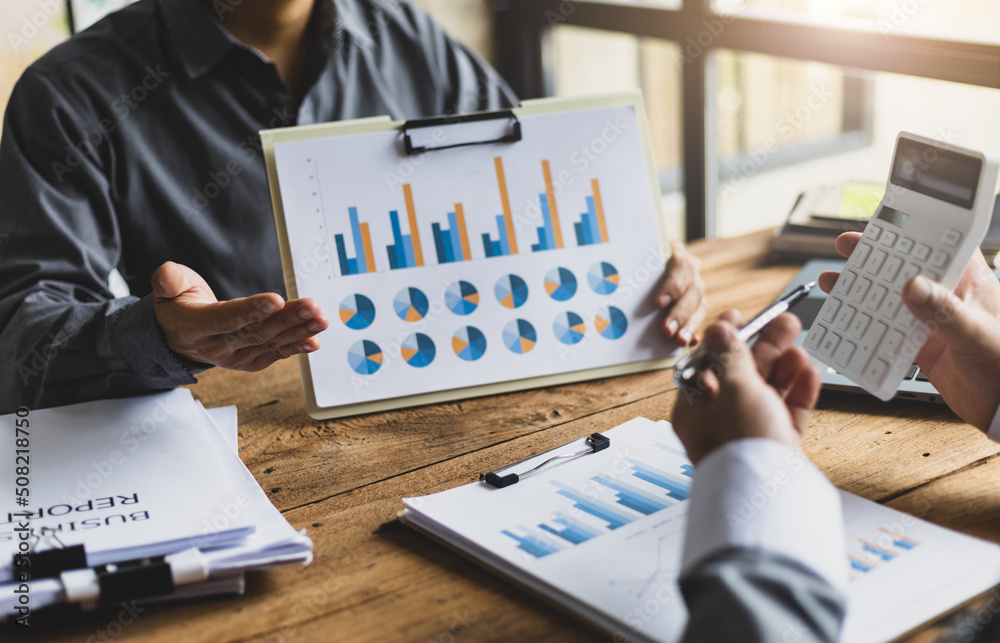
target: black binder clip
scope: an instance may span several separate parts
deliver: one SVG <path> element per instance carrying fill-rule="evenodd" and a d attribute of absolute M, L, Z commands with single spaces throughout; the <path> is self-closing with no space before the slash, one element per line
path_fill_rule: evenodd
<path fill-rule="evenodd" d="M 421 154 L 427 152 L 461 147 L 499 143 L 512 143 L 522 140 L 521 123 L 511 109 L 491 112 L 484 112 L 409 120 L 402 127 L 405 151 L 409 155 Z M 410 134 L 410 130 L 433 127 L 499 119 L 511 119 L 510 132 L 496 139 L 464 142 L 434 147 L 414 145 Z"/>
<path fill-rule="evenodd" d="M 42 551 L 32 551 L 27 554 L 15 554 L 13 560 L 13 569 L 17 570 L 22 567 L 21 560 L 27 559 L 27 571 L 30 571 L 31 577 L 36 579 L 45 578 L 58 578 L 63 571 L 87 567 L 85 547 L 81 545 L 66 547 L 51 528 L 42 527 L 36 541 L 35 548 L 40 544 L 43 538 L 50 540 L 54 542 L 53 548 Z M 46 535 L 46 531 L 52 532 Z"/>
<path fill-rule="evenodd" d="M 513 485 L 523 478 L 534 473 L 554 461 L 564 459 L 573 459 L 587 454 L 594 453 L 607 449 L 610 445 L 610 438 L 598 433 L 594 433 L 585 438 L 586 448 L 576 452 L 554 456 L 532 468 L 520 474 L 516 473 L 510 473 L 506 475 L 498 475 L 502 471 L 514 467 L 521 463 L 538 457 L 567 446 L 563 445 L 528 457 L 506 466 L 498 468 L 480 475 L 480 480 L 496 488 L 502 488 Z"/>

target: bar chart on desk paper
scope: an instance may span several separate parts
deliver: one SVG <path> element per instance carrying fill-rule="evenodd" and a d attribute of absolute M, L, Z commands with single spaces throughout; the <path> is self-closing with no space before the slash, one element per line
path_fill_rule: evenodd
<path fill-rule="evenodd" d="M 400 151 L 398 132 L 382 132 L 275 143 L 274 152 L 298 296 L 314 298 L 324 310 L 336 310 L 339 319 L 321 339 L 323 348 L 308 357 L 315 380 L 336 384 L 316 392 L 318 404 L 326 406 L 586 369 L 665 356 L 671 348 L 640 339 L 657 310 L 650 303 L 664 263 L 637 115 L 631 106 L 522 117 L 524 140 L 515 144 L 495 144 L 434 151 L 410 157 Z"/>
<path fill-rule="evenodd" d="M 575 485 L 555 479 L 549 480 L 548 499 L 553 509 L 546 522 L 524 523 L 502 530 L 502 534 L 516 542 L 517 548 L 537 558 L 542 558 L 598 537 L 687 500 L 694 470 L 683 451 L 657 442 L 655 448 L 641 458 L 623 457 L 621 466 L 616 471 L 601 473 Z"/>

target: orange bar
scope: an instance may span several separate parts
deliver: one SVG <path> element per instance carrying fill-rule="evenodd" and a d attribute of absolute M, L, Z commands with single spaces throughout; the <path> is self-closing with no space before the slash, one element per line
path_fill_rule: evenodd
<path fill-rule="evenodd" d="M 369 223 L 365 222 L 360 224 L 360 228 L 366 257 L 367 272 L 371 273 L 376 271 L 374 259 L 374 254 L 371 241 L 369 227 Z"/>
<path fill-rule="evenodd" d="M 597 179 L 592 179 L 591 183 L 594 196 L 595 208 L 597 215 L 602 244 L 608 242 L 608 235 L 600 191 L 598 181 Z"/>
<path fill-rule="evenodd" d="M 542 165 L 546 188 L 549 210 L 552 223 L 554 237 L 556 248 L 564 248 L 563 241 L 554 192 L 549 161 L 543 159 Z"/>
<path fill-rule="evenodd" d="M 464 217 L 463 207 L 461 203 L 455 203 L 455 212 L 459 230 L 457 232 L 460 236 L 460 241 L 464 260 L 471 260 L 471 252 L 467 232 L 466 223 Z"/>
<path fill-rule="evenodd" d="M 506 226 L 506 231 L 511 254 L 517 254 L 518 252 L 511 209 L 507 189 L 502 159 L 501 157 L 495 157 L 495 166 Z"/>
<path fill-rule="evenodd" d="M 413 198 L 410 184 L 403 184 L 405 202 L 407 210 L 410 234 L 414 253 L 414 259 L 416 266 L 423 266 L 424 264 L 422 249 L 418 230 Z"/>

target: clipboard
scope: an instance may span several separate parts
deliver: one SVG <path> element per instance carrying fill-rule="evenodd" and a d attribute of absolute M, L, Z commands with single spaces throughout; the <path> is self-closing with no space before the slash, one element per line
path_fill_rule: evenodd
<path fill-rule="evenodd" d="M 680 351 L 659 332 L 654 298 L 669 251 L 647 122 L 640 91 L 580 99 L 538 99 L 509 110 L 397 122 L 384 117 L 260 131 L 288 297 L 316 299 L 332 322 L 315 353 L 299 357 L 307 410 L 313 418 L 324 419 L 515 391 L 671 367 Z"/>

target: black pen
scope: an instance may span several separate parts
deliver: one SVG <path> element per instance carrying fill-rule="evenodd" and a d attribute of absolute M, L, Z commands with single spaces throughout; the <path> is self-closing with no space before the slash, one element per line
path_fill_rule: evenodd
<path fill-rule="evenodd" d="M 780 299 L 755 317 L 738 331 L 737 336 L 740 341 L 747 343 L 757 336 L 776 318 L 807 296 L 811 289 L 816 286 L 816 282 L 812 281 L 795 289 Z M 674 379 L 679 386 L 692 390 L 698 390 L 697 381 L 701 373 L 711 365 L 712 356 L 705 353 L 702 345 L 678 362 L 675 368 Z"/>

